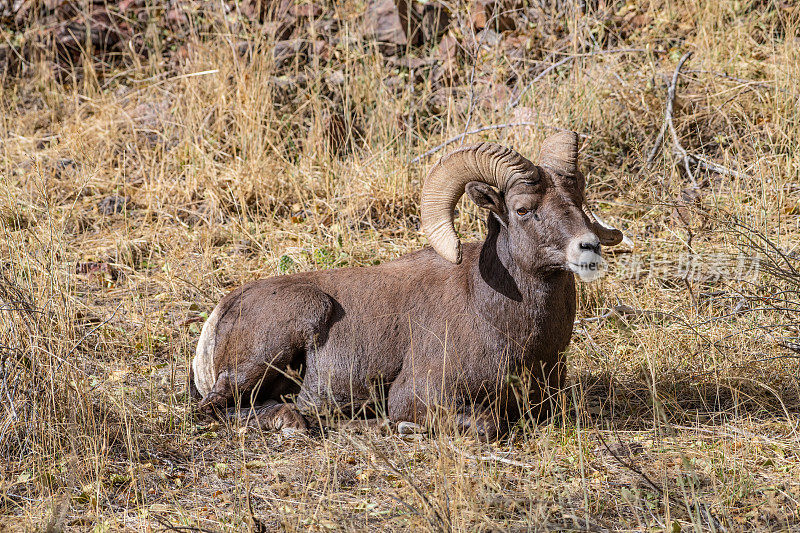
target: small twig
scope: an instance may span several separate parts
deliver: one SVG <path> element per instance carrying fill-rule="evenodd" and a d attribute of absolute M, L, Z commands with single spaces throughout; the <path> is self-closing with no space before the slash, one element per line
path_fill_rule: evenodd
<path fill-rule="evenodd" d="M 698 185 L 689 165 L 689 156 L 685 149 L 681 145 L 672 121 L 671 119 L 668 123 L 670 132 L 672 137 L 675 151 L 680 157 L 684 165 L 685 170 L 693 186 L 697 189 Z"/>
<path fill-rule="evenodd" d="M 21 289 L 8 278 L 4 272 L 0 272 L 0 300 L 2 304 L 0 311 L 4 310 L 13 311 L 25 311 L 29 316 L 25 318 L 32 319 L 34 313 L 44 314 L 42 311 L 38 310 Z M 19 306 L 19 308 L 4 307 L 12 305 Z"/>
<path fill-rule="evenodd" d="M 370 449 L 375 453 L 375 455 L 395 473 L 406 481 L 421 500 L 430 510 L 437 521 L 426 515 L 425 518 L 433 528 L 442 531 L 452 531 L 452 524 L 448 516 L 443 516 L 439 509 L 434 505 L 427 496 L 407 473 L 402 471 L 396 466 L 392 462 L 386 455 L 377 445 L 373 445 Z M 355 440 L 347 437 L 350 442 L 354 444 L 359 445 Z M 362 445 L 361 447 L 367 448 Z"/>
<path fill-rule="evenodd" d="M 562 516 L 571 520 L 582 529 L 586 531 L 591 531 L 598 532 L 602 533 L 610 531 L 609 529 L 588 520 L 588 519 L 579 517 L 575 515 L 567 513 L 564 513 Z M 559 530 L 564 526 L 558 527 L 561 525 L 556 525 Z"/>
<path fill-rule="evenodd" d="M 632 464 L 625 461 L 615 452 L 610 447 L 598 429 L 594 428 L 597 436 L 601 443 L 611 456 L 622 466 L 628 470 L 636 474 L 658 493 L 660 497 L 664 498 L 666 496 L 669 501 L 674 505 L 680 505 L 680 502 L 676 501 L 671 495 L 665 494 L 662 488 L 652 480 L 643 472 Z M 694 502 L 703 514 L 707 521 L 717 530 L 726 531 L 726 529 L 708 510 L 704 503 L 697 501 Z"/>
<path fill-rule="evenodd" d="M 472 118 L 474 106 L 475 94 L 474 78 L 478 61 L 480 55 L 480 51 L 487 33 L 485 30 L 481 35 L 480 39 L 477 43 L 473 59 L 469 82 L 470 92 L 467 116 L 466 125 L 465 123 L 464 132 L 468 131 Z M 498 14 L 494 14 L 491 19 L 487 22 L 487 29 L 490 24 Z M 475 42 L 475 35 L 473 29 L 472 41 Z"/>
<path fill-rule="evenodd" d="M 699 69 L 690 69 L 685 71 L 688 73 L 699 73 L 710 74 L 731 81 L 745 85 L 754 85 L 782 92 L 789 92 L 782 88 L 775 86 L 774 82 L 767 81 L 751 80 L 731 76 L 725 72 L 721 72 Z"/>
<path fill-rule="evenodd" d="M 546 68 L 536 76 L 534 78 L 520 93 L 517 97 L 516 97 L 508 104 L 508 108 L 512 108 L 517 106 L 522 98 L 532 86 L 552 71 L 562 65 L 573 60 L 577 56 L 567 56 Z"/>
<path fill-rule="evenodd" d="M 251 496 L 252 492 L 252 486 L 248 483 L 246 494 L 246 507 L 247 513 L 246 520 L 248 524 L 248 529 L 249 533 L 266 533 L 268 529 L 255 515 L 253 508 Z"/>
<path fill-rule="evenodd" d="M 218 531 L 191 526 L 179 526 L 171 524 L 167 519 L 158 515 L 152 514 L 153 518 L 157 521 L 164 531 L 172 531 L 180 533 L 189 532 L 214 533 L 218 533 Z"/>
<path fill-rule="evenodd" d="M 2 381 L 3 385 L 3 389 L 6 395 L 10 412 L 10 421 L 14 421 L 18 420 L 18 416 L 15 408 L 13 399 L 8 385 L 7 378 L 8 372 L 6 372 L 6 358 L 4 357 L 0 363 L 0 367 L 3 371 Z M 5 432 L 0 431 L 0 436 Z M 15 389 L 16 392 L 16 386 Z"/>
<path fill-rule="evenodd" d="M 779 255 L 785 264 L 790 270 L 789 274 L 797 277 L 800 273 L 795 267 L 793 263 L 787 255 L 768 237 L 763 233 L 732 217 L 728 222 L 738 234 L 745 238 L 756 251 L 764 254 L 770 259 L 770 263 L 775 261 L 766 253 L 769 248 Z M 758 244 L 759 239 L 764 242 L 763 246 Z M 751 234 L 756 236 L 752 238 Z"/>
<path fill-rule="evenodd" d="M 5 31 L 1 34 L 6 43 L 9 48 L 23 65 L 28 66 L 32 65 L 32 63 L 26 60 L 19 52 L 9 39 Z"/>
<path fill-rule="evenodd" d="M 69 362 L 69 359 L 79 346 L 90 336 L 101 327 L 106 324 L 114 318 L 118 310 L 124 302 L 122 299 L 112 313 L 107 319 L 102 322 L 98 324 L 83 336 L 73 347 L 64 359 L 59 358 L 59 364 L 56 370 L 57 373 L 60 368 L 63 362 L 66 361 L 75 368 L 77 368 Z"/>
<path fill-rule="evenodd" d="M 662 498 L 664 494 L 663 489 L 639 469 L 631 464 L 623 460 L 617 453 L 612 450 L 600 432 L 596 427 L 595 432 L 601 443 L 611 456 L 621 465 L 625 468 L 633 472 L 639 476 L 653 488 Z"/>
<path fill-rule="evenodd" d="M 525 468 L 534 468 L 535 466 L 531 464 L 513 460 L 499 456 L 493 453 L 489 453 L 488 455 L 481 456 L 477 456 L 459 449 L 452 444 L 449 440 L 448 444 L 451 449 L 457 453 L 468 459 L 479 461 L 492 461 L 514 466 Z"/>
<path fill-rule="evenodd" d="M 509 103 L 507 107 L 509 109 L 516 107 L 530 88 L 548 74 L 560 66 L 570 61 L 581 58 L 602 55 L 622 53 L 640 52 L 646 52 L 646 50 L 641 48 L 627 48 L 621 49 L 602 50 L 569 56 L 563 58 L 557 62 L 547 67 L 530 81 L 520 93 L 520 94 Z"/>
<path fill-rule="evenodd" d="M 636 317 L 647 314 L 652 312 L 634 308 L 625 304 L 620 304 L 612 307 L 606 312 L 598 316 L 586 318 L 580 318 L 574 321 L 574 325 L 580 325 L 585 322 L 591 322 L 600 321 L 610 317 L 613 315 L 617 315 L 624 319 L 632 316 Z"/>

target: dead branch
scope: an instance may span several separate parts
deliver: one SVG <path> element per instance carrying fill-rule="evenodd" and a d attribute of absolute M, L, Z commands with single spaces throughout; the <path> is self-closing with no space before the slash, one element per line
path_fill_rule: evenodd
<path fill-rule="evenodd" d="M 595 432 L 598 439 L 609 454 L 624 468 L 636 474 L 642 479 L 663 498 L 666 497 L 674 505 L 681 505 L 671 495 L 664 493 L 663 489 L 651 479 L 642 471 L 632 464 L 622 459 L 608 444 L 600 432 L 596 427 Z M 714 530 L 719 531 L 728 531 L 708 510 L 706 505 L 696 500 L 694 503 Z"/>
<path fill-rule="evenodd" d="M 717 164 L 692 154 L 687 154 L 685 156 L 689 162 L 702 169 L 720 174 L 742 179 L 749 178 L 751 177 L 748 175 Z"/>
<path fill-rule="evenodd" d="M 787 340 L 782 340 L 778 342 L 778 345 L 791 351 L 798 353 L 800 353 L 800 343 L 796 342 L 792 342 Z M 781 356 L 784 358 L 795 357 L 793 356 Z"/>
<path fill-rule="evenodd" d="M 663 123 L 654 145 L 647 159 L 646 166 L 650 167 L 661 148 L 667 129 L 672 122 L 672 120 L 677 81 L 680 71 L 686 61 L 692 56 L 693 52 L 689 51 L 680 59 L 673 74 L 671 82 L 668 88 L 664 122 Z"/>
<path fill-rule="evenodd" d="M 489 461 L 498 462 L 513 466 L 525 468 L 534 468 L 534 465 L 510 459 L 491 453 L 481 456 L 477 456 L 461 450 L 454 446 L 452 442 L 448 441 L 448 446 L 454 451 L 465 458 L 477 461 Z"/>
<path fill-rule="evenodd" d="M 213 530 L 192 526 L 186 526 L 174 525 L 167 519 L 156 514 L 152 514 L 154 520 L 163 528 L 162 531 L 172 531 L 178 533 L 196 532 L 205 533 L 218 533 L 217 530 Z"/>
<path fill-rule="evenodd" d="M 769 81 L 750 80 L 732 76 L 724 72 L 720 72 L 700 69 L 691 69 L 685 71 L 688 73 L 699 73 L 708 74 L 722 78 L 726 80 L 748 86 L 756 86 L 774 90 L 777 91 L 787 93 L 788 91 L 780 87 L 776 87 L 774 83 Z"/>
<path fill-rule="evenodd" d="M 693 52 L 689 51 L 682 56 L 675 69 L 668 90 L 664 121 L 646 162 L 647 168 L 651 167 L 663 144 L 666 131 L 669 130 L 673 143 L 673 151 L 681 160 L 689 178 L 693 185 L 697 185 L 691 166 L 724 175 L 740 178 L 746 178 L 751 177 L 746 174 L 733 170 L 690 153 L 682 146 L 674 126 L 673 116 L 676 93 L 677 81 L 684 63 L 692 56 Z"/>

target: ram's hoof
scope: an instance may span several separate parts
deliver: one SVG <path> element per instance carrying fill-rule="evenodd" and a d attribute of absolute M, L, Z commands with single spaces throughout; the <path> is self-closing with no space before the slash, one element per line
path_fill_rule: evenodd
<path fill-rule="evenodd" d="M 283 433 L 296 432 L 306 432 L 308 428 L 306 420 L 294 406 L 286 404 L 280 404 L 265 409 L 266 412 L 259 413 L 262 428 L 280 431 Z"/>
<path fill-rule="evenodd" d="M 426 431 L 425 427 L 415 423 L 406 421 L 402 421 L 397 424 L 397 432 L 402 435 L 410 435 L 414 434 L 425 433 Z"/>
<path fill-rule="evenodd" d="M 307 435 L 308 431 L 307 429 L 303 429 L 292 427 L 285 427 L 280 429 L 280 433 L 282 437 L 287 438 L 294 438 L 301 437 Z"/>

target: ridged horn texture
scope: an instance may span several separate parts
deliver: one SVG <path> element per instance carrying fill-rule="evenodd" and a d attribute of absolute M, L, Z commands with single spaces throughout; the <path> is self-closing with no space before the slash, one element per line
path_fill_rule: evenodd
<path fill-rule="evenodd" d="M 454 209 L 459 199 L 464 193 L 466 184 L 472 181 L 482 181 L 503 191 L 518 177 L 535 175 L 539 171 L 534 164 L 516 151 L 493 143 L 481 143 L 476 145 L 460 149 L 442 158 L 430 171 L 424 183 L 421 200 L 421 227 L 435 251 L 445 259 L 453 263 L 461 263 L 461 244 L 454 229 Z"/>
<path fill-rule="evenodd" d="M 574 175 L 578 172 L 577 164 L 578 158 L 578 135 L 574 132 L 567 132 L 560 132 L 546 138 L 541 147 L 539 157 L 537 161 L 540 166 L 548 167 L 558 173 L 569 176 Z"/>
<path fill-rule="evenodd" d="M 547 167 L 560 174 L 571 176 L 577 175 L 578 171 L 577 165 L 578 159 L 578 135 L 574 132 L 560 132 L 545 139 L 541 148 L 538 162 L 542 167 Z M 620 231 L 604 223 L 592 212 L 584 201 L 582 207 L 592 224 L 592 229 L 599 239 L 601 244 L 605 246 L 611 246 L 619 244 L 625 238 Z"/>

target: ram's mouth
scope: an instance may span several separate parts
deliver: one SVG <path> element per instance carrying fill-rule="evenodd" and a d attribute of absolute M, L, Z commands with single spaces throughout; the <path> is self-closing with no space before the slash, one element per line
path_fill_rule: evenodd
<path fill-rule="evenodd" d="M 607 265 L 604 260 L 580 263 L 568 262 L 567 265 L 568 269 L 577 275 L 581 281 L 590 282 L 595 280 L 601 277 L 605 274 Z"/>

